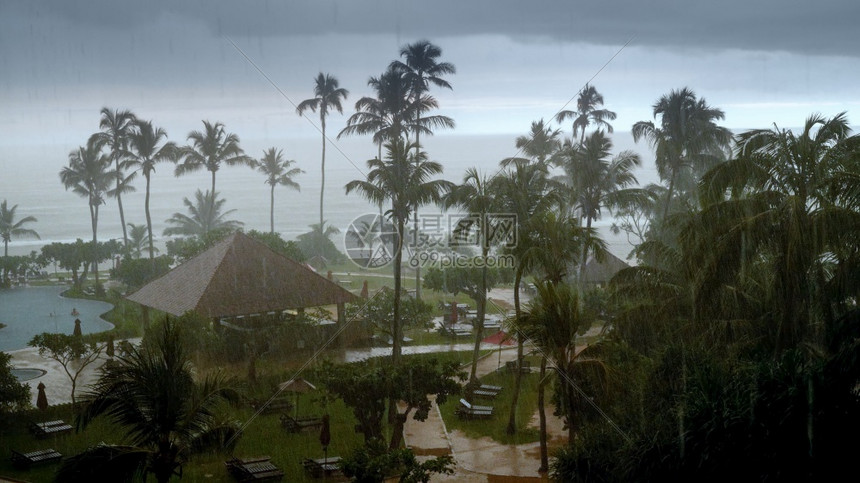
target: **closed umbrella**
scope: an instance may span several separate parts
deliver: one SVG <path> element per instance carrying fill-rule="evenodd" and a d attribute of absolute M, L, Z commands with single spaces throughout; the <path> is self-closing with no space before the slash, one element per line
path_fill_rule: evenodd
<path fill-rule="evenodd" d="M 456 302 L 455 300 L 452 304 L 451 325 L 456 324 L 458 320 L 458 311 Z"/>
<path fill-rule="evenodd" d="M 329 415 L 327 414 L 322 416 L 322 426 L 319 439 L 324 451 L 324 467 L 328 464 L 327 457 L 327 450 L 331 439 L 330 426 Z M 325 475 L 325 469 L 322 474 Z"/>
<path fill-rule="evenodd" d="M 38 386 L 37 385 L 38 392 L 36 405 L 38 409 L 43 411 L 47 409 L 48 403 L 45 391 L 45 387 L 44 383 L 40 382 Z"/>
<path fill-rule="evenodd" d="M 369 281 L 365 280 L 364 280 L 362 288 L 360 293 L 360 297 L 367 299 L 369 295 L 368 282 Z"/>
<path fill-rule="evenodd" d="M 74 324 L 75 324 L 73 332 L 73 336 L 78 337 L 82 337 L 82 334 L 81 323 L 80 319 L 75 319 Z"/>

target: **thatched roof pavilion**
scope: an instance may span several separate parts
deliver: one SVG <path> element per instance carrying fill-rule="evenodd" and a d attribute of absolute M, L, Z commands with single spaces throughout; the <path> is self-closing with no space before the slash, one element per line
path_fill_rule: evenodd
<path fill-rule="evenodd" d="M 630 267 L 627 263 L 607 251 L 602 262 L 591 256 L 586 264 L 584 272 L 584 282 L 593 284 L 602 285 L 607 284 L 612 277 L 621 270 Z"/>
<path fill-rule="evenodd" d="M 212 247 L 126 297 L 132 301 L 177 316 L 192 310 L 211 318 L 232 317 L 330 305 L 337 305 L 339 315 L 343 314 L 343 303 L 359 300 L 355 295 L 302 264 L 273 251 L 264 244 L 237 231 Z"/>

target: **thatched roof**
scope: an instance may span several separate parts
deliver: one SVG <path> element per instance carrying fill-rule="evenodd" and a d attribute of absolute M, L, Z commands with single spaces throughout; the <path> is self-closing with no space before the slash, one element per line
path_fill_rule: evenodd
<path fill-rule="evenodd" d="M 587 283 L 602 284 L 608 283 L 611 278 L 622 269 L 630 267 L 626 262 L 606 251 L 603 262 L 598 262 L 592 255 L 586 265 L 584 275 L 584 279 Z"/>
<path fill-rule="evenodd" d="M 127 296 L 128 300 L 178 316 L 192 309 L 207 317 L 225 317 L 320 306 L 349 302 L 358 299 L 355 295 L 316 273 L 304 265 L 275 252 L 265 245 L 237 231 L 209 249 Z"/>

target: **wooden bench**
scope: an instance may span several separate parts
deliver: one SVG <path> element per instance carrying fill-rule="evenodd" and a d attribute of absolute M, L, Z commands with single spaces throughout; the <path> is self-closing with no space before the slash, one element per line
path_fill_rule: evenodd
<path fill-rule="evenodd" d="M 338 456 L 330 456 L 326 458 L 312 459 L 305 459 L 302 463 L 305 469 L 312 477 L 317 478 L 339 475 L 342 473 L 339 463 L 342 459 Z"/>
<path fill-rule="evenodd" d="M 293 433 L 297 433 L 305 431 L 309 432 L 320 431 L 323 425 L 322 418 L 317 417 L 295 418 L 288 415 L 282 415 L 280 418 L 282 426 L 289 432 Z"/>
<path fill-rule="evenodd" d="M 14 450 L 11 451 L 11 460 L 13 465 L 19 468 L 26 468 L 34 465 L 51 463 L 59 461 L 62 457 L 62 454 L 53 449 L 45 449 L 26 453 L 22 453 Z"/>
<path fill-rule="evenodd" d="M 234 458 L 225 462 L 227 470 L 236 480 L 241 482 L 256 481 L 274 481 L 283 479 L 285 473 L 272 463 L 271 464 L 270 457 L 266 456 L 244 459 Z"/>
<path fill-rule="evenodd" d="M 73 427 L 62 420 L 55 420 L 53 421 L 49 421 L 37 423 L 31 423 L 30 428 L 37 438 L 45 438 L 49 436 L 53 436 L 67 433 L 72 431 Z"/>
<path fill-rule="evenodd" d="M 455 412 L 461 419 L 470 418 L 491 418 L 494 412 L 494 408 L 490 406 L 480 406 L 471 404 L 464 399 L 460 399 L 460 405 Z"/>

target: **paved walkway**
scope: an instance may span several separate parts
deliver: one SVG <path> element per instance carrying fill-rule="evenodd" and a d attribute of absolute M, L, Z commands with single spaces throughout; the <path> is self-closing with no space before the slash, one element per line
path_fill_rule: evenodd
<path fill-rule="evenodd" d="M 467 437 L 458 430 L 448 431 L 433 398 L 433 407 L 427 420 L 423 422 L 416 421 L 410 418 L 404 428 L 405 443 L 418 455 L 427 457 L 451 454 L 456 462 L 455 475 L 435 475 L 431 481 L 436 482 L 465 482 L 469 483 L 488 482 L 498 483 L 511 482 L 546 481 L 546 477 L 539 474 L 539 442 L 517 445 L 505 445 L 495 441 L 488 437 L 477 439 Z M 548 431 L 551 445 L 563 444 L 566 440 L 561 420 L 552 415 L 552 408 L 547 407 Z M 499 364 L 499 354 L 495 352 L 479 361 L 477 375 L 483 376 L 496 370 Z M 516 359 L 516 346 L 501 350 L 501 364 Z M 537 411 L 530 425 L 537 427 Z M 501 411 L 500 416 L 504 415 L 507 411 Z"/>

